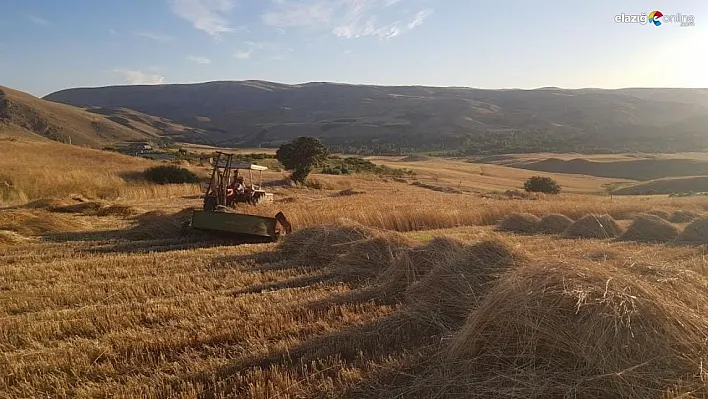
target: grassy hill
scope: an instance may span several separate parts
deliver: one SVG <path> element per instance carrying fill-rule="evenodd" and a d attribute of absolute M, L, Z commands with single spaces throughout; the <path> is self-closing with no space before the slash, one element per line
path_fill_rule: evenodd
<path fill-rule="evenodd" d="M 627 150 L 666 151 L 708 148 L 708 140 L 703 133 L 708 119 L 708 96 L 703 89 L 633 89 L 611 90 L 590 89 L 568 90 L 549 88 L 534 90 L 487 90 L 446 87 L 345 85 L 332 83 L 311 83 L 292 85 L 258 81 L 231 81 L 191 84 L 147 86 L 122 86 L 68 89 L 48 95 L 45 99 L 80 106 L 123 107 L 166 118 L 210 132 L 190 139 L 195 142 L 222 145 L 242 145 L 275 144 L 302 135 L 314 135 L 341 149 L 350 148 L 380 152 L 410 149 L 455 150 L 471 154 L 555 151 L 604 151 Z"/>
<path fill-rule="evenodd" d="M 21 137 L 38 140 L 47 139 L 91 147 L 99 147 L 111 143 L 134 140 L 144 140 L 157 137 L 156 133 L 133 129 L 112 121 L 101 115 L 95 114 L 73 106 L 46 101 L 22 92 L 0 86 L 0 132 L 8 136 Z"/>

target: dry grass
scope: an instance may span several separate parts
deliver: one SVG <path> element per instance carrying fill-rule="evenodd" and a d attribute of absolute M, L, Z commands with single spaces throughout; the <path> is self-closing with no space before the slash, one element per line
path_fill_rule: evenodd
<path fill-rule="evenodd" d="M 629 241 L 652 242 L 668 242 L 673 240 L 679 235 L 679 229 L 668 221 L 657 216 L 648 214 L 646 215 L 640 215 L 627 229 L 618 239 Z"/>
<path fill-rule="evenodd" d="M 18 142 L 4 142 L 0 147 L 0 204 L 6 203 L 11 204 L 46 198 L 65 198 L 75 194 L 94 199 L 107 199 L 142 200 L 200 194 L 199 185 L 177 185 L 159 186 L 131 180 L 132 176 L 136 176 L 155 162 L 118 154 L 60 144 L 54 142 L 44 143 L 16 141 Z M 28 163 L 20 163 L 17 159 L 33 159 Z"/>
<path fill-rule="evenodd" d="M 590 214 L 608 214 L 620 220 L 651 209 L 705 211 L 706 198 L 614 198 L 571 195 L 540 197 L 533 200 L 487 199 L 471 194 L 448 194 L 371 177 L 318 176 L 331 190 L 272 185 L 278 198 L 293 198 L 296 202 L 238 209 L 272 216 L 283 210 L 297 230 L 277 244 L 226 245 L 226 240 L 208 235 L 180 236 L 182 224 L 200 199 L 154 197 L 147 191 L 143 200 L 123 199 L 85 213 L 56 213 L 49 209 L 78 203 L 62 195 L 24 207 L 0 209 L 0 236 L 14 241 L 0 246 L 0 397 L 285 398 L 322 397 L 597 397 L 630 398 L 648 397 L 705 398 L 706 335 L 706 270 L 703 248 L 605 240 L 565 240 L 553 235 L 517 235 L 496 232 L 493 226 L 512 212 L 580 218 Z M 333 195 L 345 188 L 364 192 L 353 196 Z"/>
<path fill-rule="evenodd" d="M 502 221 L 499 225 L 499 230 L 503 231 L 527 234 L 531 234 L 536 232 L 541 220 L 538 216 L 528 213 L 512 213 L 502 220 Z"/>
<path fill-rule="evenodd" d="M 677 210 L 673 212 L 668 220 L 673 223 L 687 223 L 692 221 L 700 216 L 700 213 L 684 210 Z"/>
<path fill-rule="evenodd" d="M 708 300 L 705 294 L 708 282 L 704 277 L 689 272 L 671 273 L 672 279 L 656 281 L 654 273 L 646 275 L 595 263 L 574 262 L 557 265 L 540 263 L 520 268 L 495 286 L 450 343 L 444 365 L 450 373 L 435 384 L 444 385 L 444 396 L 531 398 L 565 397 L 588 398 L 654 398 L 672 388 L 688 393 L 685 397 L 702 397 L 708 393 L 703 366 L 708 360 L 706 349 L 708 322 L 703 311 L 708 308 Z M 674 292 L 683 292 L 678 299 Z"/>
<path fill-rule="evenodd" d="M 31 235 L 38 235 L 42 234 L 79 231 L 85 228 L 85 223 L 75 218 L 43 210 L 16 209 L 0 211 L 0 230 L 12 231 L 26 236 Z"/>
<path fill-rule="evenodd" d="M 708 218 L 701 218 L 693 221 L 685 227 L 681 233 L 677 236 L 676 241 L 680 243 L 693 244 L 703 244 L 708 243 Z"/>
<path fill-rule="evenodd" d="M 622 234 L 622 229 L 610 215 L 602 215 L 590 214 L 578 220 L 566 229 L 564 236 L 570 238 L 595 238 L 599 239 L 614 238 Z"/>
<path fill-rule="evenodd" d="M 537 232 L 544 234 L 562 234 L 566 229 L 572 225 L 574 221 L 566 216 L 559 214 L 551 214 L 543 217 L 540 221 L 538 225 Z"/>
<path fill-rule="evenodd" d="M 448 332 L 463 320 L 483 297 L 493 281 L 505 272 L 525 261 L 524 257 L 499 240 L 486 241 L 467 247 L 460 248 L 456 245 L 444 248 L 437 265 L 418 282 L 410 286 L 406 294 L 406 299 L 412 313 L 438 325 Z"/>

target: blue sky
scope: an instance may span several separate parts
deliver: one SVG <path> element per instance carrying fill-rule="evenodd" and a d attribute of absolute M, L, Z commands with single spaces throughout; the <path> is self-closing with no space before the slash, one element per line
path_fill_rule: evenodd
<path fill-rule="evenodd" d="M 349 0 L 0 0 L 0 84 L 42 96 L 62 88 L 127 84 L 186 83 L 219 80 L 261 79 L 287 83 L 314 81 L 401 85 L 469 86 L 482 88 L 591 87 L 708 87 L 708 1 L 595 1 Z M 648 13 L 656 9 L 667 15 L 679 13 L 694 16 L 694 27 L 682 27 L 675 23 L 651 24 L 622 24 L 615 22 L 615 15 Z"/>

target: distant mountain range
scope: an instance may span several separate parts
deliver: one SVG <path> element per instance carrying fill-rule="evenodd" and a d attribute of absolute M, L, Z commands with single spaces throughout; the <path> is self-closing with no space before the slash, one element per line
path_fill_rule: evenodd
<path fill-rule="evenodd" d="M 623 89 L 613 90 L 591 89 L 567 90 L 552 87 L 532 90 L 482 90 L 478 89 L 407 86 L 403 87 L 314 83 L 291 85 L 260 81 L 226 81 L 195 84 L 144 86 L 122 86 L 68 89 L 48 95 L 44 99 L 82 107 L 125 108 L 169 119 L 198 130 L 178 134 L 178 139 L 208 144 L 249 146 L 258 145 L 275 145 L 302 135 L 317 136 L 330 145 L 353 148 L 459 150 L 469 153 L 529 152 L 540 151 L 671 151 L 708 148 L 708 89 Z"/>

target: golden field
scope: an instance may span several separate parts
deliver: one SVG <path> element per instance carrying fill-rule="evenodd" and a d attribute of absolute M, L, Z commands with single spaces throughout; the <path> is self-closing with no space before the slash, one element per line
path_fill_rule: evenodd
<path fill-rule="evenodd" d="M 498 224 L 513 213 L 530 213 L 525 219 L 559 213 L 576 221 L 590 214 L 611 214 L 621 231 L 630 231 L 641 213 L 651 211 L 669 220 L 680 210 L 692 216 L 673 222 L 646 217 L 654 223 L 668 224 L 672 232 L 702 232 L 692 220 L 708 210 L 708 197 L 610 197 L 598 194 L 611 179 L 555 175 L 567 192 L 559 196 L 512 196 L 498 192 L 521 188 L 529 171 L 444 160 L 405 162 L 381 158 L 374 161 L 414 170 L 416 175 L 404 181 L 365 175 L 312 177 L 319 189 L 296 187 L 278 183 L 283 173 L 268 173 L 269 189 L 276 193 L 276 204 L 238 209 L 268 215 L 283 210 L 297 230 L 277 243 L 236 245 L 229 239 L 191 232 L 180 236 L 180 224 L 189 217 L 184 208 L 201 206 L 197 187 L 156 187 L 122 178 L 153 164 L 147 161 L 63 146 L 12 142 L 0 147 L 7 154 L 34 154 L 31 164 L 18 157 L 0 157 L 2 174 L 11 178 L 13 192 L 24 194 L 7 200 L 0 217 L 0 397 L 291 398 L 404 398 L 530 398 L 706 398 L 708 394 L 708 272 L 703 243 L 627 241 L 627 237 L 570 239 L 558 234 L 501 232 Z M 68 197 L 78 193 L 97 206 L 79 206 Z M 57 211 L 56 203 L 71 207 L 71 213 Z"/>

